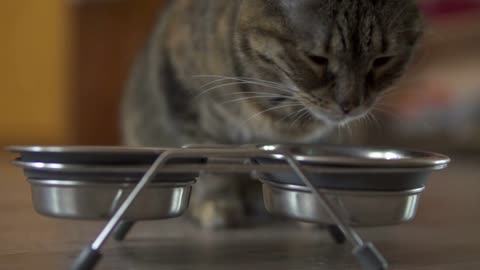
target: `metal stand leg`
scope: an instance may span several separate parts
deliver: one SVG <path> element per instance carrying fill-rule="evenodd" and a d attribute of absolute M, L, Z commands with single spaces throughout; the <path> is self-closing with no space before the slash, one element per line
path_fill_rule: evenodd
<path fill-rule="evenodd" d="M 87 246 L 77 257 L 73 263 L 71 267 L 71 270 L 88 270 L 93 269 L 101 258 L 101 255 L 99 251 L 94 249 L 89 246 Z"/>
<path fill-rule="evenodd" d="M 135 222 L 129 221 L 120 221 L 120 222 L 115 228 L 113 232 L 114 239 L 118 241 L 122 241 L 124 240 L 126 236 L 132 228 L 134 226 Z"/>
<path fill-rule="evenodd" d="M 382 256 L 372 243 L 365 243 L 363 246 L 355 248 L 353 251 L 353 255 L 356 257 L 363 269 L 368 270 L 381 270 L 388 269 L 388 264 L 386 260 Z"/>
<path fill-rule="evenodd" d="M 346 237 L 338 226 L 334 225 L 328 225 L 327 227 L 327 231 L 337 244 L 344 244 L 346 241 Z"/>
<path fill-rule="evenodd" d="M 339 216 L 334 209 L 327 197 L 323 193 L 319 192 L 306 176 L 297 160 L 295 160 L 291 154 L 283 153 L 283 157 L 289 164 L 295 172 L 310 189 L 312 193 L 322 205 L 336 224 L 336 226 L 342 233 L 348 241 L 352 244 L 354 248 L 352 252 L 359 262 L 364 270 L 384 270 L 388 269 L 388 263 L 378 251 L 372 243 L 365 243 L 355 231 L 345 222 L 343 217 Z"/>
<path fill-rule="evenodd" d="M 94 269 L 101 257 L 100 249 L 103 245 L 109 236 L 121 221 L 129 207 L 140 193 L 154 177 L 157 170 L 166 160 L 171 153 L 167 150 L 157 158 L 153 164 L 118 209 L 97 237 L 94 242 L 83 250 L 81 254 L 77 257 L 72 266 L 71 270 L 89 270 Z"/>

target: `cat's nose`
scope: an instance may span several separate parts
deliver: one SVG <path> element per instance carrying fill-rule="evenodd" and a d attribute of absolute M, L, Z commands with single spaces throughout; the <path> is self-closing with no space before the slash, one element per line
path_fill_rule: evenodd
<path fill-rule="evenodd" d="M 348 102 L 344 102 L 340 104 L 340 106 L 343 112 L 346 114 L 350 113 L 354 108 L 356 106 L 352 103 L 354 102 L 346 101 Z"/>

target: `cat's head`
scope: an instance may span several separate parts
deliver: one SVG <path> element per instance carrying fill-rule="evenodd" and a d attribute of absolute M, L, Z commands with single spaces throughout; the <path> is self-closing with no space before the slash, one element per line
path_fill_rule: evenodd
<path fill-rule="evenodd" d="M 342 123 L 365 115 L 381 95 L 403 72 L 421 35 L 422 29 L 421 16 L 415 0 L 242 0 L 236 34 L 236 53 L 243 59 L 244 69 L 256 76 L 278 81 L 297 91 L 293 95 L 299 98 L 313 117 L 332 123 Z M 283 99 L 276 99 L 277 104 Z"/>

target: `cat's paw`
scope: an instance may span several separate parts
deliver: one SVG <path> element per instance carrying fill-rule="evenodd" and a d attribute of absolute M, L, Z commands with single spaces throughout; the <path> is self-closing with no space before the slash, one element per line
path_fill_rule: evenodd
<path fill-rule="evenodd" d="M 191 214 L 194 220 L 203 228 L 211 230 L 217 230 L 241 226 L 245 224 L 247 219 L 244 205 L 240 199 L 226 198 L 218 198 L 214 199 L 210 199 L 201 201 L 192 206 L 192 212 Z"/>

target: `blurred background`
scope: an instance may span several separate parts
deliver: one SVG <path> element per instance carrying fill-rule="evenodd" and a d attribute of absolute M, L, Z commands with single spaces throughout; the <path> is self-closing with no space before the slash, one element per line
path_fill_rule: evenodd
<path fill-rule="evenodd" d="M 118 111 L 123 86 L 135 54 L 144 43 L 163 4 L 162 0 L 24 0 L 20 1 L 3 1 L 0 10 L 0 145 L 21 144 L 71 144 L 110 145 L 120 143 Z M 387 99 L 377 112 L 378 123 L 373 120 L 363 126 L 368 128 L 362 131 L 362 139 L 371 144 L 385 144 L 427 148 L 440 151 L 480 152 L 480 0 L 422 0 L 421 4 L 426 18 L 427 28 L 425 37 L 414 64 L 396 90 Z"/>

